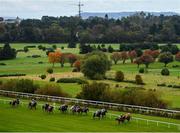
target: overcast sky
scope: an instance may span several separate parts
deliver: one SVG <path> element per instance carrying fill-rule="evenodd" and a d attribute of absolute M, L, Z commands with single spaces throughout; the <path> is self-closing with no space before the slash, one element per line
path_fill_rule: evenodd
<path fill-rule="evenodd" d="M 74 15 L 78 13 L 78 7 L 75 5 L 78 4 L 78 0 L 0 0 L 0 16 L 3 16 L 14 17 L 18 16 L 22 18 L 42 18 L 40 17 L 44 15 L 55 16 L 67 16 Z M 169 11 L 176 12 L 180 13 L 180 0 L 81 0 L 81 1 L 84 5 L 85 6 L 81 9 L 85 12 L 111 12 L 132 11 L 155 11 L 159 12 L 162 11 L 164 12 Z"/>

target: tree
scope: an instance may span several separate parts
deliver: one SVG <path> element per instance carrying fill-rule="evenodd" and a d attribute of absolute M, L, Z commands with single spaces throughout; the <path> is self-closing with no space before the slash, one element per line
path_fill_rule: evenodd
<path fill-rule="evenodd" d="M 93 52 L 91 53 L 87 55 L 86 54 L 85 60 L 84 60 L 82 65 L 81 70 L 84 75 L 85 76 L 91 79 L 97 79 L 104 78 L 105 76 L 106 71 L 110 70 L 111 63 L 110 62 L 108 59 L 107 55 L 102 52 Z"/>
<path fill-rule="evenodd" d="M 159 57 L 159 62 L 166 64 L 163 66 L 166 67 L 168 63 L 173 62 L 174 58 L 173 60 L 173 55 L 169 52 L 163 52 L 165 53 L 161 53 Z"/>
<path fill-rule="evenodd" d="M 180 62 L 180 52 L 178 52 L 175 57 L 175 60 Z"/>
<path fill-rule="evenodd" d="M 133 63 L 135 58 L 137 57 L 137 54 L 135 50 L 131 51 L 129 51 L 128 55 L 131 61 L 131 63 Z"/>
<path fill-rule="evenodd" d="M 136 49 L 137 58 L 138 57 L 142 56 L 143 52 L 142 49 L 138 48 L 139 49 Z"/>
<path fill-rule="evenodd" d="M 142 62 L 142 65 L 143 63 L 146 67 L 147 69 L 149 66 L 149 64 L 154 62 L 154 59 L 151 55 L 147 54 L 143 54 L 140 58 Z"/>
<path fill-rule="evenodd" d="M 128 55 L 126 51 L 122 51 L 124 52 L 121 52 L 121 57 L 123 61 L 123 64 L 125 64 L 125 62 L 128 58 Z"/>
<path fill-rule="evenodd" d="M 151 53 L 152 56 L 155 60 L 159 55 L 160 54 L 159 50 L 153 50 Z"/>
<path fill-rule="evenodd" d="M 74 63 L 77 59 L 77 56 L 74 54 L 69 54 L 67 58 L 68 58 L 69 64 L 70 62 L 70 64 L 72 68 Z"/>
<path fill-rule="evenodd" d="M 110 58 L 112 58 L 110 59 L 114 61 L 114 65 L 115 64 L 119 63 L 117 62 L 121 60 L 121 53 L 119 52 L 114 52 L 111 56 Z"/>
<path fill-rule="evenodd" d="M 177 45 L 172 45 L 170 49 L 171 49 L 171 53 L 174 55 L 178 53 L 179 51 L 179 49 Z"/>
<path fill-rule="evenodd" d="M 57 63 L 58 63 L 60 58 L 62 54 L 63 53 L 61 53 L 58 51 L 54 52 L 50 52 L 48 55 L 48 59 L 50 64 L 51 62 L 53 65 L 54 68 L 54 64 Z"/>
<path fill-rule="evenodd" d="M 108 47 L 108 52 L 111 53 L 115 50 L 113 48 L 110 44 Z"/>
<path fill-rule="evenodd" d="M 80 60 L 76 60 L 73 65 L 79 73 L 80 69 L 81 71 L 81 61 Z"/>
<path fill-rule="evenodd" d="M 65 59 L 66 61 L 67 54 L 63 53 L 59 56 L 59 62 L 61 65 L 61 67 L 64 67 Z"/>
<path fill-rule="evenodd" d="M 52 74 L 53 73 L 53 69 L 52 68 L 48 68 L 47 71 L 47 73 Z"/>
<path fill-rule="evenodd" d="M 137 59 L 133 62 L 136 64 L 137 64 L 138 69 L 139 67 L 142 63 L 142 61 L 140 57 L 136 58 Z"/>
<path fill-rule="evenodd" d="M 17 58 L 16 57 L 16 50 L 10 47 L 9 43 L 5 43 L 2 49 L 0 49 L 0 60 L 4 60 Z"/>

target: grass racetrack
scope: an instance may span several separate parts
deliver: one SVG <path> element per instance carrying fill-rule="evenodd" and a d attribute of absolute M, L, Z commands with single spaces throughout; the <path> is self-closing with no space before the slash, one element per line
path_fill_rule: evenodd
<path fill-rule="evenodd" d="M 19 107 L 15 108 L 11 107 L 8 103 L 9 102 L 4 103 L 4 101 L 0 100 L 0 131 L 13 131 L 17 132 L 22 131 L 29 131 L 33 132 L 38 131 L 50 131 L 54 132 L 59 131 L 68 131 L 79 132 L 83 131 L 88 132 L 124 132 L 129 131 L 144 132 L 148 131 L 165 132 L 178 132 L 180 131 L 180 127 L 175 126 L 171 125 L 169 128 L 166 124 L 160 124 L 155 123 L 151 122 L 147 123 L 146 121 L 139 121 L 133 120 L 129 123 L 127 122 L 123 124 L 119 125 L 117 123 L 114 119 L 114 117 L 110 118 L 107 114 L 106 118 L 101 120 L 92 118 L 92 113 L 88 113 L 87 117 L 86 115 L 73 115 L 70 113 L 65 114 L 61 113 L 57 110 L 57 107 L 54 112 L 55 113 L 49 114 L 47 113 L 42 111 L 40 106 L 39 105 L 37 110 L 31 110 L 27 109 L 27 105 L 25 104 L 19 106 Z M 171 119 L 157 117 L 153 117 L 140 115 L 133 115 L 133 117 L 138 117 L 145 118 L 149 117 L 151 119 L 176 123 L 180 123 L 180 121 Z M 112 113 L 116 113 L 118 112 L 114 112 Z"/>

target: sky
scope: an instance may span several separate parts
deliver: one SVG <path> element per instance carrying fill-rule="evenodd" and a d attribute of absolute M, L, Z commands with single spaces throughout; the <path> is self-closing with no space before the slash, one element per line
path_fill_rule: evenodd
<path fill-rule="evenodd" d="M 56 16 L 72 16 L 78 14 L 78 6 L 75 6 L 78 4 L 79 0 L 0 0 L 0 16 L 5 17 L 14 17 L 18 16 L 21 18 L 40 18 L 45 15 L 58 17 Z M 168 12 L 168 11 L 180 13 L 180 0 L 81 0 L 81 2 L 85 5 L 81 8 L 83 12 L 113 12 L 132 11 L 143 11 Z"/>

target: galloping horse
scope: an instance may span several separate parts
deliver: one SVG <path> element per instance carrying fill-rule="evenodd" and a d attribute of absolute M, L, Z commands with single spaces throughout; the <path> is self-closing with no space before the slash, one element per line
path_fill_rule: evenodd
<path fill-rule="evenodd" d="M 115 119 L 117 122 L 118 120 L 118 124 L 123 123 L 124 123 L 126 119 L 128 122 L 131 120 L 131 114 L 130 113 L 126 113 L 126 114 L 120 116 Z"/>
<path fill-rule="evenodd" d="M 102 110 L 98 110 L 93 114 L 93 118 L 98 117 L 100 120 L 100 118 L 104 118 L 105 115 L 106 117 L 107 110 L 105 109 L 100 109 Z"/>
<path fill-rule="evenodd" d="M 47 112 L 49 113 L 53 112 L 54 107 L 50 105 L 47 103 L 46 104 L 42 106 L 42 109 Z"/>
<path fill-rule="evenodd" d="M 37 103 L 35 99 L 33 99 L 29 102 L 28 107 L 28 108 L 33 109 L 34 108 L 36 110 Z"/>
<path fill-rule="evenodd" d="M 9 102 L 11 103 L 8 103 L 14 107 L 19 105 L 20 104 L 20 100 L 18 99 L 16 99 Z"/>
<path fill-rule="evenodd" d="M 59 108 L 60 111 L 64 113 L 67 112 L 68 108 L 68 105 L 64 104 L 65 105 L 61 105 Z"/>

